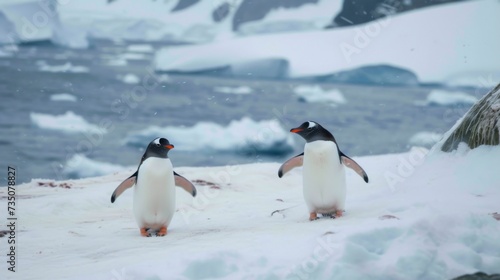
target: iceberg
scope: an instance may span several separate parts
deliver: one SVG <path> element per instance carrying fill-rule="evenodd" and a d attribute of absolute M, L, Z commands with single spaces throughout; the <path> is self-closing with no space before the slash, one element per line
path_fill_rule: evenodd
<path fill-rule="evenodd" d="M 282 78 L 303 78 L 320 77 L 368 66 L 384 65 L 409 71 L 401 80 L 415 84 L 417 79 L 421 83 L 444 83 L 454 76 L 475 73 L 479 70 L 500 74 L 500 63 L 497 53 L 500 48 L 500 37 L 490 35 L 495 33 L 494 26 L 500 26 L 500 19 L 495 12 L 500 9 L 500 2 L 493 0 L 480 1 L 468 1 L 419 9 L 356 26 L 316 31 L 288 33 L 229 38 L 225 40 L 204 44 L 163 48 L 157 52 L 155 59 L 156 71 L 202 73 L 218 69 L 220 75 L 243 76 L 233 74 L 231 69 L 243 65 L 246 72 L 256 73 L 261 67 L 249 67 L 256 62 L 281 61 L 279 70 L 265 77 Z M 449 13 L 457 16 L 448 17 Z"/>

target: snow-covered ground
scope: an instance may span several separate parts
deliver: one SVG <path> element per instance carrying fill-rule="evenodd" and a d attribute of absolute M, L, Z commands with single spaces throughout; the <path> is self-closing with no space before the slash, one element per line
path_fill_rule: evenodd
<path fill-rule="evenodd" d="M 195 72 L 213 69 L 221 69 L 228 66 L 235 67 L 253 62 L 273 59 L 287 62 L 287 77 L 294 78 L 327 75 L 370 65 L 388 65 L 409 70 L 416 74 L 421 82 L 445 84 L 460 77 L 468 77 L 486 73 L 496 82 L 500 77 L 500 63 L 497 51 L 500 47 L 500 37 L 493 35 L 495 26 L 500 26 L 500 18 L 495 15 L 500 7 L 500 3 L 495 0 L 478 0 L 430 7 L 401 14 L 357 26 L 318 31 L 275 34 L 236 38 L 204 44 L 164 48 L 157 53 L 156 66 L 158 70 L 167 71 Z M 264 69 L 257 67 L 246 72 L 258 73 Z"/>
<path fill-rule="evenodd" d="M 353 171 L 347 170 L 348 193 L 345 216 L 337 219 L 324 218 L 310 223 L 302 197 L 301 170 L 297 168 L 279 180 L 277 173 L 280 163 L 272 163 L 202 168 L 174 168 L 177 172 L 194 182 L 198 189 L 198 195 L 194 200 L 182 190 L 177 191 L 177 210 L 166 237 L 145 238 L 140 236 L 132 214 L 133 191 L 127 190 L 114 204 L 110 203 L 110 195 L 120 182 L 132 173 L 134 169 L 95 178 L 60 182 L 34 179 L 31 183 L 17 186 L 17 273 L 5 275 L 5 254 L 1 255 L 4 279 L 243 279 L 446 279 L 478 271 L 500 273 L 500 223 L 492 214 L 500 211 L 500 190 L 498 186 L 500 175 L 496 170 L 500 151 L 498 147 L 480 147 L 471 151 L 462 146 L 457 152 L 447 154 L 414 148 L 408 153 L 354 158 L 370 175 L 370 184 L 365 184 Z M 1 198 L 6 196 L 6 188 L 0 188 Z M 1 211 L 0 218 L 5 221 L 6 211 Z M 287 209 L 272 215 L 274 210 Z"/>
<path fill-rule="evenodd" d="M 293 141 L 289 132 L 283 129 L 276 119 L 271 120 L 255 121 L 246 117 L 239 120 L 233 120 L 227 126 L 223 126 L 216 123 L 208 122 L 199 122 L 195 125 L 191 127 L 184 127 L 170 126 L 164 127 L 152 126 L 138 132 L 129 134 L 125 140 L 126 144 L 134 146 L 142 147 L 144 142 L 147 142 L 159 135 L 169 135 L 169 140 L 176 145 L 176 149 L 187 151 L 193 151 L 210 152 L 214 151 L 229 152 L 273 154 L 285 154 L 293 150 Z"/>
<path fill-rule="evenodd" d="M 412 146 L 430 147 L 438 142 L 442 139 L 443 135 L 439 133 L 427 131 L 422 131 L 413 135 L 409 140 L 409 144 Z"/>

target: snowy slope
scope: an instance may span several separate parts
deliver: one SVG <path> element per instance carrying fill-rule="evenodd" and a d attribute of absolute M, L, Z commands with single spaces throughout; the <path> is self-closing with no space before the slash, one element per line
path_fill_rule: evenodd
<path fill-rule="evenodd" d="M 423 159 L 428 150 L 415 149 L 407 153 L 356 158 L 370 176 L 370 183 L 366 184 L 352 171 L 347 172 L 348 190 L 346 215 L 338 219 L 324 218 L 310 223 L 302 197 L 300 168 L 281 179 L 277 177 L 278 163 L 202 168 L 175 168 L 178 173 L 196 182 L 199 196 L 194 201 L 182 189 L 177 192 L 177 211 L 166 237 L 145 238 L 140 236 L 132 215 L 132 191 L 127 191 L 112 205 L 109 200 L 116 185 L 134 171 L 114 173 L 107 176 L 71 181 L 50 183 L 46 180 L 37 180 L 17 187 L 18 203 L 18 270 L 15 274 L 6 274 L 4 253 L 1 258 L 2 267 L 0 276 L 4 279 L 241 279 L 446 279 L 480 270 L 487 273 L 500 272 L 500 223 L 489 213 L 500 212 L 499 173 L 493 170 L 500 157 L 499 147 L 481 147 L 471 151 L 463 147 L 453 154 L 434 152 Z M 1 205 L 5 205 L 6 188 L 0 188 Z M 290 208 L 271 217 L 273 210 Z M 5 211 L 1 211 L 0 219 L 5 220 Z"/>
<path fill-rule="evenodd" d="M 308 29 L 322 29 L 341 9 L 341 1 L 322 0 L 315 4 L 308 4 L 297 8 L 272 10 L 262 19 L 246 23 L 244 28 L 240 28 L 240 32 L 234 33 L 233 28 L 234 16 L 242 0 L 235 0 L 227 1 L 221 0 L 199 1 L 184 9 L 172 11 L 179 1 L 145 1 L 123 0 L 110 2 L 103 0 L 73 0 L 69 5 L 60 5 L 59 11 L 61 20 L 64 25 L 78 23 L 78 25 L 85 28 L 91 37 L 114 39 L 130 39 L 151 41 L 164 40 L 171 40 L 187 42 L 206 42 L 219 39 L 225 39 L 240 35 L 249 35 L 264 32 L 277 32 L 290 31 L 302 25 Z M 227 4 L 227 14 L 218 21 L 214 20 L 215 11 L 224 4 Z"/>
<path fill-rule="evenodd" d="M 165 48 L 158 53 L 156 59 L 156 69 L 165 71 L 193 72 L 239 65 L 257 61 L 281 59 L 288 63 L 288 76 L 294 78 L 325 75 L 371 65 L 388 65 L 412 71 L 416 74 L 421 82 L 455 82 L 458 76 L 463 82 L 466 76 L 469 80 L 500 79 L 500 61 L 496 51 L 500 48 L 500 37 L 490 35 L 495 33 L 495 26 L 500 26 L 500 19 L 497 15 L 500 5 L 497 0 L 478 0 L 438 6 L 413 11 L 358 26 L 319 31 L 277 34 L 246 37 L 200 45 Z M 255 69 L 247 71 L 257 73 L 264 69 Z"/>

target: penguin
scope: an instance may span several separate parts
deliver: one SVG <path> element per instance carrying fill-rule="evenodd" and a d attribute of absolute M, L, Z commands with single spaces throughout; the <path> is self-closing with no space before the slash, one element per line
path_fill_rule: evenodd
<path fill-rule="evenodd" d="M 329 216 L 333 218 L 342 216 L 345 209 L 346 189 L 345 169 L 344 165 L 352 169 L 368 183 L 369 179 L 366 173 L 360 165 L 341 151 L 333 135 L 326 129 L 316 122 L 312 121 L 308 121 L 297 127 L 289 131 L 299 135 L 306 140 L 304 152 L 284 162 L 279 169 L 278 174 L 279 178 L 295 167 L 303 166 L 303 193 L 305 201 L 309 211 L 309 220 L 313 221 L 317 219 L 318 212 L 324 216 Z"/>
<path fill-rule="evenodd" d="M 147 237 L 151 236 L 148 230 L 155 230 L 157 236 L 163 236 L 167 234 L 167 229 L 175 211 L 175 186 L 181 187 L 195 198 L 197 191 L 194 185 L 190 181 L 173 171 L 173 166 L 168 156 L 168 152 L 175 147 L 165 138 L 157 138 L 150 142 L 144 154 L 136 171 L 116 188 L 111 197 L 112 204 L 125 190 L 135 185 L 133 204 L 134 214 L 141 235 Z"/>

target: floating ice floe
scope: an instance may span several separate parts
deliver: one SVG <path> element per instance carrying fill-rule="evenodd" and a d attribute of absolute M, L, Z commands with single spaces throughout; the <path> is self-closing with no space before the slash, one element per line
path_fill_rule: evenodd
<path fill-rule="evenodd" d="M 168 126 L 164 127 L 152 126 L 140 132 L 129 134 L 125 140 L 126 144 L 139 147 L 142 147 L 156 137 L 161 136 L 168 138 L 179 150 L 193 151 L 197 150 L 204 151 L 216 151 L 227 152 L 269 154 L 285 154 L 293 151 L 293 141 L 289 132 L 282 128 L 277 120 L 271 120 L 255 121 L 246 117 L 239 120 L 233 120 L 226 126 L 210 122 L 200 122 L 191 127 Z"/>
<path fill-rule="evenodd" d="M 251 88 L 247 86 L 231 87 L 224 86 L 214 87 L 214 91 L 222 93 L 233 94 L 241 95 L 248 94 L 252 93 L 253 92 L 252 88 Z"/>
<path fill-rule="evenodd" d="M 128 46 L 127 49 L 128 52 L 137 53 L 149 53 L 154 52 L 154 49 L 151 45 L 147 44 L 134 44 Z"/>
<path fill-rule="evenodd" d="M 409 144 L 413 146 L 417 146 L 430 147 L 439 142 L 443 136 L 443 135 L 438 133 L 426 131 L 422 131 L 415 134 L 409 139 Z"/>
<path fill-rule="evenodd" d="M 66 93 L 61 93 L 59 94 L 54 94 L 50 96 L 50 100 L 53 101 L 64 101 L 75 102 L 77 101 L 77 97 L 73 95 Z"/>
<path fill-rule="evenodd" d="M 147 59 L 146 55 L 143 53 L 138 53 L 128 52 L 120 55 L 118 56 L 122 59 L 129 60 L 143 60 Z"/>
<path fill-rule="evenodd" d="M 105 64 L 111 66 L 124 66 L 128 65 L 128 61 L 126 59 L 120 58 L 112 58 L 114 59 L 110 59 L 104 60 L 104 62 Z"/>
<path fill-rule="evenodd" d="M 122 77 L 121 78 L 122 81 L 127 84 L 138 84 L 140 81 L 140 79 L 137 75 L 129 73 Z"/>
<path fill-rule="evenodd" d="M 68 160 L 64 166 L 62 172 L 70 178 L 80 178 L 101 176 L 104 175 L 125 170 L 127 169 L 126 167 L 119 165 L 93 160 L 81 154 L 76 154 Z"/>
<path fill-rule="evenodd" d="M 298 96 L 300 101 L 309 102 L 316 102 L 327 103 L 333 105 L 347 103 L 342 93 L 337 89 L 333 89 L 325 90 L 321 87 L 317 85 L 312 86 L 306 85 L 302 85 L 295 87 L 294 92 Z"/>
<path fill-rule="evenodd" d="M 44 61 L 37 61 L 37 63 L 39 71 L 46 72 L 60 73 L 58 72 L 67 73 L 85 73 L 89 72 L 89 68 L 84 66 L 80 66 L 74 65 L 70 62 L 60 65 L 49 65 Z"/>
<path fill-rule="evenodd" d="M 477 102 L 478 100 L 477 98 L 469 94 L 462 92 L 455 92 L 443 90 L 433 90 L 428 96 L 425 102 L 426 105 L 442 106 L 465 105 L 471 105 Z"/>
<path fill-rule="evenodd" d="M 92 124 L 88 122 L 82 117 L 73 113 L 72 111 L 68 111 L 64 114 L 60 115 L 54 115 L 38 113 L 30 113 L 31 122 L 40 128 L 45 129 L 61 131 L 69 133 L 87 132 L 98 133 L 106 133 L 107 131 L 105 128 Z"/>

